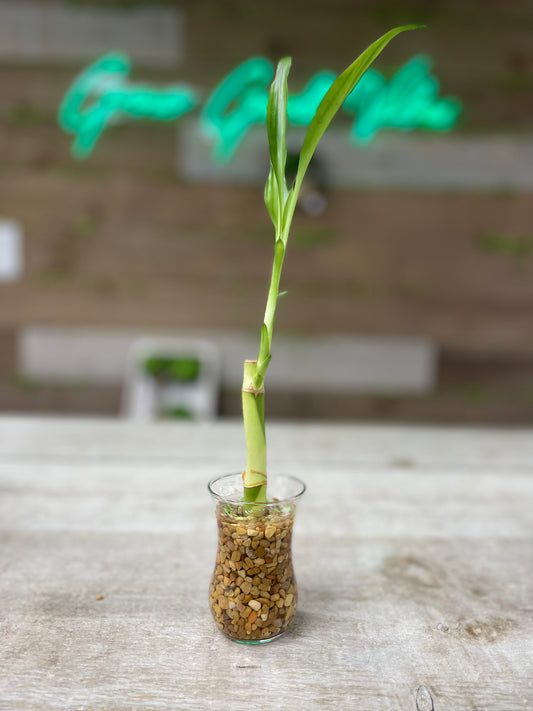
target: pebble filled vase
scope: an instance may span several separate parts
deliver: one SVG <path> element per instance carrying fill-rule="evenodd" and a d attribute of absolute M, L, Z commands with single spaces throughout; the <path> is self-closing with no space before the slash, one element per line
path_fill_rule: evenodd
<path fill-rule="evenodd" d="M 242 474 L 229 474 L 209 482 L 209 490 L 216 502 L 216 514 L 218 529 L 218 544 L 215 567 L 209 589 L 209 605 L 218 628 L 233 640 L 243 643 L 256 644 L 268 642 L 284 633 L 293 621 L 297 605 L 298 593 L 293 567 L 291 545 L 296 506 L 305 490 L 305 485 L 298 479 L 288 476 L 268 477 L 268 503 L 254 504 L 242 502 Z"/>

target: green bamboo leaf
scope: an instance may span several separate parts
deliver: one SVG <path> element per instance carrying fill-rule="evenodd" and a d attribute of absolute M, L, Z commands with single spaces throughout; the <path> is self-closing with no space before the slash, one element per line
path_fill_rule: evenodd
<path fill-rule="evenodd" d="M 268 366 L 271 360 L 271 354 L 269 353 L 265 359 L 257 362 L 257 370 L 255 375 L 253 379 L 253 384 L 255 389 L 259 391 L 263 387 L 264 380 Z"/>
<path fill-rule="evenodd" d="M 277 182 L 273 170 L 272 163 L 265 186 L 264 197 L 265 204 L 274 226 L 276 230 L 276 236 L 279 232 L 281 227 L 280 223 L 279 196 L 277 186 Z"/>
<path fill-rule="evenodd" d="M 263 323 L 261 331 L 260 351 L 259 356 L 258 362 L 267 360 L 269 357 L 269 349 L 270 345 L 268 327 Z"/>
<path fill-rule="evenodd" d="M 391 30 L 373 43 L 341 74 L 336 79 L 321 101 L 307 131 L 301 150 L 294 192 L 298 193 L 306 171 L 315 150 L 320 140 L 333 118 L 348 96 L 352 92 L 364 73 L 391 40 L 400 33 L 409 30 L 417 29 L 424 26 L 418 25 L 405 25 Z"/>
<path fill-rule="evenodd" d="M 287 98 L 288 94 L 287 83 L 287 78 L 291 65 L 291 57 L 285 57 L 278 62 L 275 76 L 270 86 L 266 125 L 271 163 L 278 186 L 278 194 L 280 198 L 280 212 L 284 201 L 286 190 L 285 176 L 286 154 Z"/>
<path fill-rule="evenodd" d="M 294 185 L 286 194 L 281 216 L 281 237 L 286 245 L 288 239 L 289 231 L 297 199 L 297 192 L 296 194 Z"/>

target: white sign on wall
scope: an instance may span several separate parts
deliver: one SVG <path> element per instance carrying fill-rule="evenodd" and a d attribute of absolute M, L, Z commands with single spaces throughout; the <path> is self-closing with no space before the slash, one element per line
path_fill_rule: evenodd
<path fill-rule="evenodd" d="M 184 35 L 183 16 L 179 8 L 148 3 L 141 5 L 126 6 L 84 5 L 61 1 L 43 3 L 39 0 L 0 0 L 0 59 L 25 62 L 94 60 L 96 56 L 111 49 L 120 50 L 129 54 L 140 64 L 162 67 L 174 67 L 182 60 Z"/>
<path fill-rule="evenodd" d="M 22 242 L 23 238 L 22 227 L 18 221 L 7 219 L 0 219 L 0 282 L 10 282 L 15 281 L 22 276 L 23 266 L 23 247 Z"/>
<path fill-rule="evenodd" d="M 533 190 L 533 140 L 530 136 L 508 135 L 387 135 L 379 136 L 373 143 L 358 150 L 356 154 L 347 149 L 345 130 L 331 128 L 316 151 L 327 180 L 327 187 L 337 189 L 392 189 L 425 191 L 454 190 Z M 233 181 L 237 184 L 264 184 L 268 170 L 268 147 L 264 130 L 253 127 L 230 164 L 215 164 L 211 158 L 211 148 L 195 122 L 181 121 L 177 128 L 177 153 L 176 168 L 180 178 L 189 182 L 210 183 Z M 291 150 L 299 151 L 304 134 L 295 131 L 291 136 L 296 140 Z"/>

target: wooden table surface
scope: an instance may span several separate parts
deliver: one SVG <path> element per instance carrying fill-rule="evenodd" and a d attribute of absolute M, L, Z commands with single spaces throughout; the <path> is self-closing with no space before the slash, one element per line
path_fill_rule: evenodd
<path fill-rule="evenodd" d="M 300 593 L 299 611 L 291 632 L 270 644 L 250 647 L 229 642 L 216 628 L 207 607 L 207 589 L 214 562 L 216 539 L 214 508 L 205 488 L 208 478 L 243 467 L 244 445 L 241 423 L 137 425 L 112 421 L 0 417 L 0 709 L 49 710 L 259 710 L 356 709 L 360 711 L 510 711 L 533 708 L 533 432 L 520 431 L 275 423 L 268 428 L 271 470 L 287 471 L 305 480 L 309 488 L 297 513 L 293 551 Z"/>

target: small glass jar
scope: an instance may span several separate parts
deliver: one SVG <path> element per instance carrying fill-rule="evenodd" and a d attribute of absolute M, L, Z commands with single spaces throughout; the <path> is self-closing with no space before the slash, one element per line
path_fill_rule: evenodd
<path fill-rule="evenodd" d="M 215 566 L 209 590 L 209 601 L 212 614 L 219 629 L 235 641 L 250 644 L 268 642 L 284 633 L 293 621 L 298 600 L 297 586 L 293 568 L 291 544 L 296 504 L 305 491 L 305 484 L 291 476 L 273 476 L 268 479 L 268 503 L 249 503 L 242 502 L 243 485 L 241 474 L 229 474 L 212 480 L 207 488 L 215 499 L 218 530 L 218 546 Z"/>

